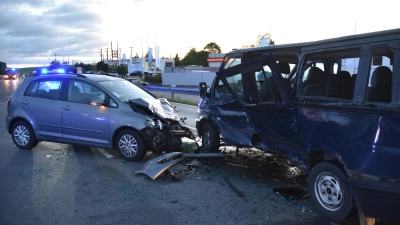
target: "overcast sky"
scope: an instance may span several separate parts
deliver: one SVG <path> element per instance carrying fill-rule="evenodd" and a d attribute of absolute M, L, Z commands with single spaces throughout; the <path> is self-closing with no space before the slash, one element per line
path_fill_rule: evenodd
<path fill-rule="evenodd" d="M 353 34 L 396 28 L 400 28 L 400 17 L 397 0 L 368 1 L 364 0 L 340 0 L 330 1 L 294 0 L 290 1 L 280 0 L 273 1 L 263 0 L 204 0 L 200 1 L 186 0 L 116 0 L 109 1 L 97 0 L 0 0 L 0 61 L 14 67 L 37 66 L 48 65 L 55 57 L 60 61 L 80 61 L 84 63 L 100 62 L 100 49 L 111 48 L 112 41 L 114 51 L 118 47 L 129 57 L 132 52 L 141 56 L 146 53 L 148 47 L 160 46 L 160 56 L 173 57 L 178 54 L 182 59 L 191 47 L 201 51 L 209 42 L 216 42 L 224 52 L 254 43 L 259 35 L 271 32 L 275 44 L 283 44 L 310 41 Z"/>

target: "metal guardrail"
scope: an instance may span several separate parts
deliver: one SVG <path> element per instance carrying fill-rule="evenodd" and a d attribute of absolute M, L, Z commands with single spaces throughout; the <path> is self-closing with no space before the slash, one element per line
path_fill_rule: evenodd
<path fill-rule="evenodd" d="M 173 93 L 182 94 L 199 95 L 199 90 L 197 89 L 180 88 L 174 87 L 168 87 L 150 86 L 141 86 L 145 89 L 151 91 L 155 91 L 170 92 L 171 94 Z"/>
<path fill-rule="evenodd" d="M 175 96 L 173 95 L 177 94 L 181 94 L 193 96 L 199 96 L 199 90 L 197 89 L 184 88 L 170 87 L 151 86 L 140 86 L 143 88 L 149 91 L 155 91 L 169 93 L 171 94 L 171 99 L 174 99 Z"/>

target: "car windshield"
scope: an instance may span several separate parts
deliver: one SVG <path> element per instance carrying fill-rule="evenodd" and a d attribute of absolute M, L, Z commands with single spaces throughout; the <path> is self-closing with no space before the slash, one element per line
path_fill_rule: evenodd
<path fill-rule="evenodd" d="M 102 81 L 98 83 L 101 84 L 101 85 L 111 92 L 123 102 L 128 102 L 130 98 L 131 99 L 144 98 L 154 98 L 153 96 L 132 83 L 125 80 L 110 80 L 108 81 Z"/>

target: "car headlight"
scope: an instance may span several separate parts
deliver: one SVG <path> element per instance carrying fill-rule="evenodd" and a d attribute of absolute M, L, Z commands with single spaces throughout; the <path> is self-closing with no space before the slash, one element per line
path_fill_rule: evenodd
<path fill-rule="evenodd" d="M 150 120 L 150 124 L 152 127 L 156 126 L 156 124 L 154 120 Z"/>

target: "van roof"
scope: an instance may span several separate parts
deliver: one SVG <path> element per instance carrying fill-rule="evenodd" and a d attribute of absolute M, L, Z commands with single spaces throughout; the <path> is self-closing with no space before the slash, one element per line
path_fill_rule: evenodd
<path fill-rule="evenodd" d="M 281 49 L 286 52 L 291 50 L 295 51 L 306 50 L 318 49 L 322 47 L 329 47 L 334 45 L 339 42 L 343 45 L 350 44 L 348 45 L 367 43 L 374 41 L 395 40 L 400 40 L 400 28 L 396 28 L 398 29 L 394 29 L 372 32 L 360 34 L 350 35 L 339 37 L 308 42 L 303 42 L 286 44 L 265 46 L 261 47 L 256 47 L 234 50 L 228 53 L 227 55 L 231 55 L 240 54 L 244 52 L 253 52 L 272 51 L 277 52 Z M 325 45 L 327 46 L 320 46 Z"/>

